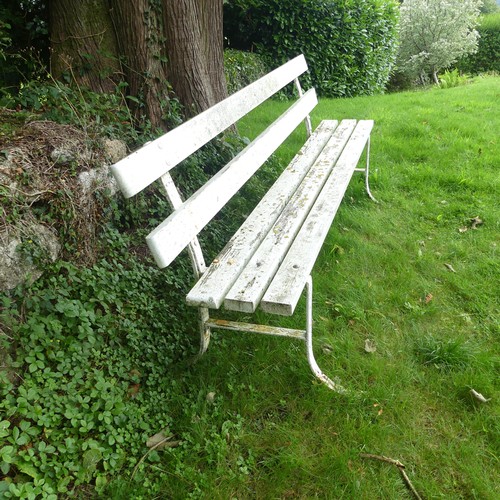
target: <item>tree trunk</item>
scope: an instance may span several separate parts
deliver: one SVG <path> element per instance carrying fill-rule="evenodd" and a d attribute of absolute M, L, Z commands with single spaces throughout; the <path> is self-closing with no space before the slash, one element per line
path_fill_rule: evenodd
<path fill-rule="evenodd" d="M 191 116 L 208 108 L 227 96 L 227 90 L 223 68 L 222 0 L 163 0 L 165 29 L 167 38 L 168 76 L 174 91 L 185 108 L 187 116 Z"/>
<path fill-rule="evenodd" d="M 166 81 L 166 69 L 163 31 L 161 11 L 155 10 L 151 1 L 147 0 L 108 0 L 111 7 L 110 11 L 117 37 L 120 53 L 124 59 L 123 70 L 128 87 L 129 95 L 139 97 L 144 109 L 132 101 L 131 106 L 137 118 L 141 118 L 141 115 L 148 117 L 155 127 L 162 126 L 163 105 L 168 105 L 168 89 Z"/>
<path fill-rule="evenodd" d="M 155 127 L 163 125 L 164 108 L 169 106 L 169 80 L 188 116 L 204 110 L 226 97 L 227 91 L 223 68 L 222 0 L 51 0 L 49 4 L 52 51 L 51 72 L 58 79 L 66 72 L 78 83 L 98 92 L 114 92 L 118 82 L 126 81 L 129 93 L 132 98 L 131 105 L 137 118 L 147 117 Z"/>
<path fill-rule="evenodd" d="M 115 90 L 116 82 L 120 80 L 120 70 L 117 43 L 108 10 L 102 0 L 83 1 L 79 0 L 51 0 L 49 7 L 49 19 L 51 38 L 51 73 L 54 77 L 59 79 L 65 74 L 79 83 L 97 92 L 109 92 Z"/>
<path fill-rule="evenodd" d="M 223 28 L 223 0 L 215 0 L 209 1 L 199 0 L 200 15 L 201 19 L 203 41 L 206 58 L 208 75 L 210 80 L 211 87 L 215 98 L 215 103 L 227 97 L 227 87 L 224 70 Z"/>

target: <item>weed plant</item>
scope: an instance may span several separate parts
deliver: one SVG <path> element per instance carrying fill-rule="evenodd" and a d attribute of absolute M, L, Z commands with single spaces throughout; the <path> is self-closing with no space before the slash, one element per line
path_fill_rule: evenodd
<path fill-rule="evenodd" d="M 197 349 L 196 314 L 182 305 L 191 276 L 187 259 L 180 259 L 168 272 L 156 270 L 143 248 L 143 237 L 148 228 L 136 229 L 138 220 L 150 219 L 153 226 L 165 216 L 155 212 L 145 196 L 116 211 L 102 241 L 109 254 L 88 271 L 59 262 L 41 282 L 3 298 L 4 339 L 16 345 L 13 369 L 3 374 L 0 427 L 0 466 L 7 479 L 0 482 L 4 497 L 92 496 L 106 498 L 410 498 L 395 466 L 359 456 L 365 452 L 400 460 L 417 491 L 425 498 L 500 498 L 498 471 L 500 447 L 499 320 L 498 200 L 500 187 L 497 102 L 500 95 L 499 78 L 488 77 L 454 88 L 321 102 L 312 117 L 314 125 L 327 118 L 373 118 L 371 184 L 378 205 L 365 196 L 362 175 L 353 179 L 314 269 L 314 346 L 320 366 L 330 377 L 339 377 L 350 392 L 342 397 L 315 382 L 308 368 L 303 345 L 293 340 L 214 332 L 210 350 L 195 365 L 188 362 Z M 249 210 L 246 191 L 204 236 L 213 250 Z M 252 138 L 288 105 L 279 100 L 264 105 L 239 124 L 239 133 Z M 306 139 L 301 127 L 277 153 L 283 165 Z M 172 446 L 148 448 L 145 440 L 158 433 L 171 438 Z M 304 328 L 305 311 L 303 302 L 284 326 Z M 275 163 L 252 189 L 259 189 L 276 171 Z M 256 321 L 277 321 L 259 313 Z M 186 169 L 186 183 L 197 182 Z M 484 397 L 485 403 L 474 396 L 472 389 Z M 365 350 L 367 339 L 375 349 Z"/>
<path fill-rule="evenodd" d="M 439 87 L 443 89 L 454 87 L 467 84 L 469 81 L 469 76 L 460 74 L 458 69 L 454 68 L 456 69 L 450 70 L 452 71 L 447 70 L 441 75 L 439 75 Z"/>

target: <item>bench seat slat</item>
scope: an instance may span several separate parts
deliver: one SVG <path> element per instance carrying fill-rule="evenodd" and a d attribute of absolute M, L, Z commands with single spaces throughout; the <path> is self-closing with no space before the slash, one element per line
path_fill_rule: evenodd
<path fill-rule="evenodd" d="M 159 138 L 153 141 L 112 166 L 111 170 L 124 196 L 128 198 L 138 193 L 189 156 L 282 88 L 306 71 L 307 65 L 304 56 L 300 55 L 268 74 Z"/>
<path fill-rule="evenodd" d="M 244 223 L 231 239 L 186 297 L 187 303 L 194 306 L 208 307 L 216 309 L 220 308 L 227 293 L 288 202 L 310 168 L 323 149 L 338 125 L 338 120 L 325 120 L 318 127 L 299 152 L 248 217 Z"/>
<path fill-rule="evenodd" d="M 224 304 L 226 309 L 246 312 L 254 312 L 284 257 L 326 181 L 334 165 L 349 139 L 356 125 L 356 120 L 343 120 L 334 133 L 284 210 L 263 241 L 227 295 Z"/>
<path fill-rule="evenodd" d="M 169 265 L 177 256 L 197 235 L 218 212 L 282 143 L 317 104 L 317 97 L 314 89 L 310 89 L 282 115 L 210 180 L 146 237 L 146 241 L 153 255 L 158 266 L 162 268 Z"/>
<path fill-rule="evenodd" d="M 267 312 L 283 315 L 292 315 L 307 279 L 311 272 L 324 240 L 330 228 L 351 177 L 367 142 L 374 122 L 370 120 L 360 120 L 352 137 L 339 159 L 324 188 L 298 234 L 274 279 L 265 294 L 261 303 L 261 308 Z"/>

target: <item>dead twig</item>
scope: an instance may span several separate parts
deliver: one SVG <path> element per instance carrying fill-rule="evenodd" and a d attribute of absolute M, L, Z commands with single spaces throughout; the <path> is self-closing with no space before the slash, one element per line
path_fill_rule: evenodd
<path fill-rule="evenodd" d="M 414 487 L 408 476 L 405 471 L 405 466 L 398 460 L 393 459 L 385 456 L 371 454 L 361 453 L 359 457 L 373 459 L 385 462 L 396 466 L 401 474 L 404 481 L 406 485 L 411 492 L 417 500 L 422 500 L 422 499 Z"/>
<path fill-rule="evenodd" d="M 398 469 L 402 476 L 404 481 L 408 488 L 412 493 L 417 500 L 422 500 L 422 499 L 414 487 L 404 469 L 399 467 Z"/>
<path fill-rule="evenodd" d="M 387 457 L 384 456 L 371 454 L 362 453 L 359 455 L 363 458 L 368 458 L 386 462 L 396 466 L 404 469 L 405 467 L 400 461 Z"/>

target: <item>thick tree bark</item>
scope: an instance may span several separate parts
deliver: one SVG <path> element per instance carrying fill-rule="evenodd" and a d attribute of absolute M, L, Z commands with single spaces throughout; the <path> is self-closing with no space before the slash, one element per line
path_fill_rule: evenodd
<path fill-rule="evenodd" d="M 203 41 L 206 58 L 208 74 L 216 103 L 227 97 L 227 87 L 224 70 L 223 27 L 223 0 L 215 0 L 209 1 L 199 0 L 199 4 Z"/>
<path fill-rule="evenodd" d="M 129 89 L 129 95 L 139 97 L 144 108 L 131 104 L 135 114 L 139 119 L 141 115 L 147 116 L 155 127 L 162 126 L 162 105 L 168 105 L 168 90 L 166 82 L 165 43 L 163 34 L 161 10 L 155 10 L 150 0 L 109 0 L 111 16 L 117 37 L 120 54 L 124 57 L 123 70 Z"/>
<path fill-rule="evenodd" d="M 51 38 L 51 74 L 56 78 L 60 78 L 66 73 L 79 83 L 97 92 L 108 92 L 114 90 L 117 81 L 121 80 L 117 43 L 108 10 L 102 0 L 83 1 L 79 0 L 51 0 L 49 6 L 49 18 Z"/>
<path fill-rule="evenodd" d="M 148 117 L 154 126 L 161 126 L 165 109 L 169 104 L 169 89 L 167 78 L 188 116 L 206 109 L 227 96 L 223 65 L 222 0 L 50 0 L 49 5 L 52 49 L 51 72 L 58 79 L 66 72 L 80 84 L 98 92 L 115 92 L 117 82 L 125 81 L 128 85 L 128 94 L 138 99 L 131 100 L 131 106 L 137 118 Z"/>
<path fill-rule="evenodd" d="M 222 0 L 163 0 L 165 29 L 167 38 L 168 76 L 174 91 L 185 108 L 188 115 L 193 115 L 210 107 L 227 96 L 227 90 L 223 67 Z"/>

